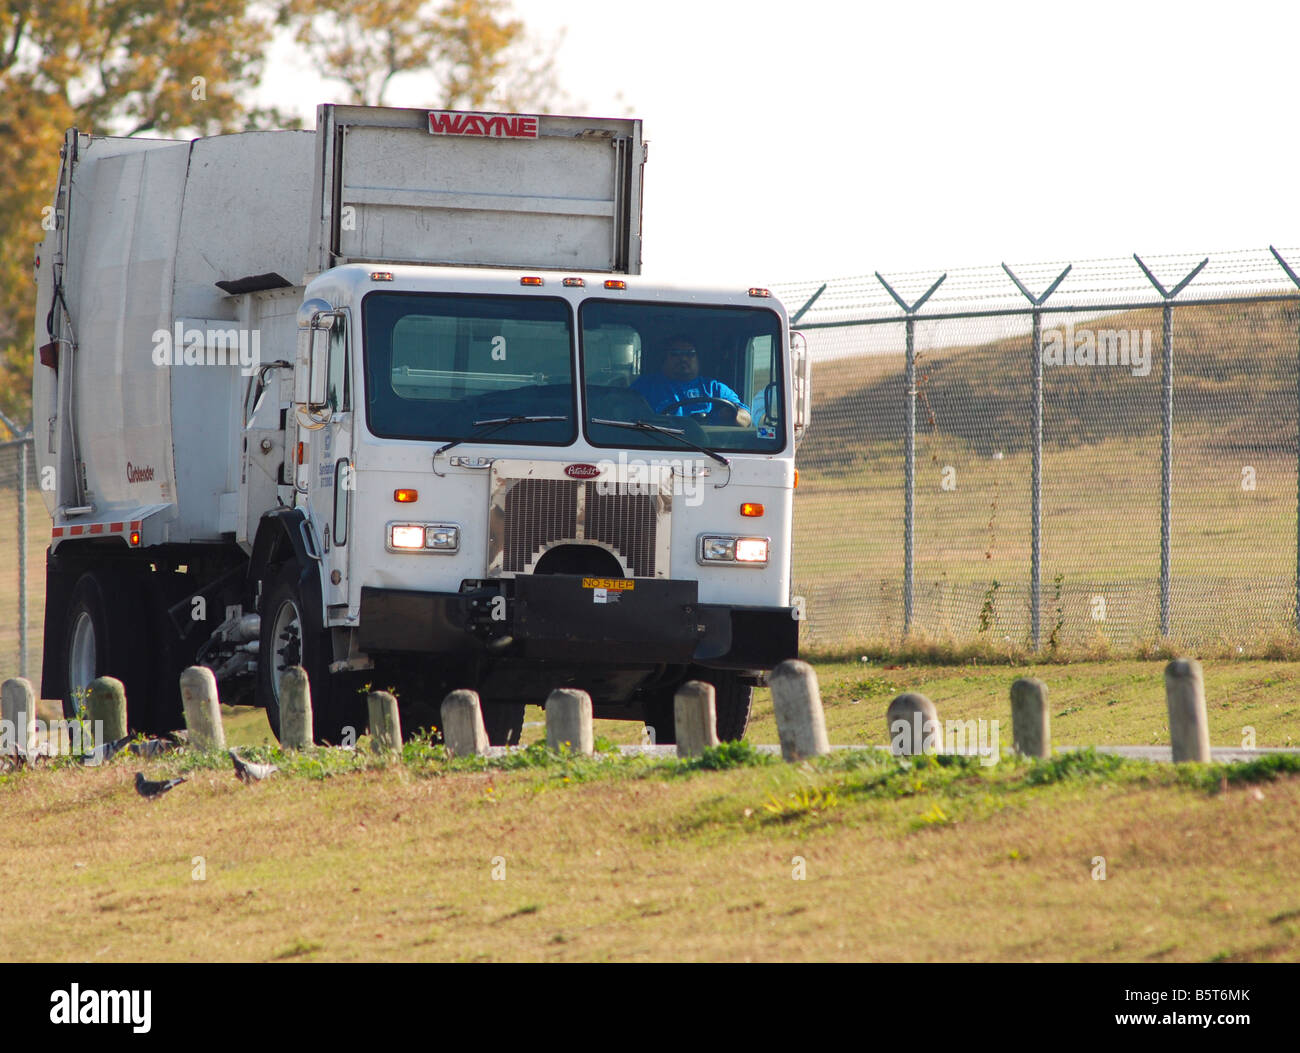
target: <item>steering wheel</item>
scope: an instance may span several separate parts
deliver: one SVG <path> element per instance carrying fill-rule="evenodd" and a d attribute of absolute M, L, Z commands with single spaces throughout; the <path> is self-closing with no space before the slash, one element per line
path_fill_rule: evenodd
<path fill-rule="evenodd" d="M 743 411 L 749 415 L 749 409 L 741 403 L 719 396 L 697 396 L 683 399 L 677 399 L 658 408 L 656 412 L 661 415 L 668 414 L 671 410 L 680 406 L 687 406 L 696 404 L 707 403 L 711 404 L 718 403 L 731 407 L 733 411 L 732 423 L 736 423 L 738 411 Z M 712 415 L 712 411 L 704 416 Z"/>

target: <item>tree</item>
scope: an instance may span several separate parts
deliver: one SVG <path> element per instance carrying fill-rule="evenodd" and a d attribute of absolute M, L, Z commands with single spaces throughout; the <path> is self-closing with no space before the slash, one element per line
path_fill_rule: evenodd
<path fill-rule="evenodd" d="M 247 0 L 8 0 L 0 10 L 0 184 L 0 410 L 23 422 L 29 418 L 34 292 L 32 268 L 34 246 L 43 238 L 42 207 L 48 204 L 57 173 L 60 141 L 67 126 L 102 134 L 172 133 L 209 134 L 275 118 L 276 114 L 248 109 L 243 100 L 249 87 L 257 82 L 262 56 L 271 31 L 269 20 L 249 16 Z"/>
<path fill-rule="evenodd" d="M 273 109 L 253 109 L 246 100 L 260 80 L 264 53 L 275 24 L 288 25 L 325 75 L 344 82 L 354 103 L 381 103 L 390 82 L 399 75 L 429 68 L 438 76 L 445 108 L 544 109 L 561 97 L 551 61 L 509 13 L 507 0 L 390 0 L 283 0 L 259 16 L 250 0 L 0 0 L 0 411 L 22 422 L 29 420 L 34 298 L 32 271 L 35 245 L 43 239 L 42 208 L 50 203 L 64 130 L 72 126 L 94 134 L 195 136 L 254 127 L 299 125 Z"/>
<path fill-rule="evenodd" d="M 547 48 L 527 36 L 522 22 L 511 17 L 508 0 L 445 0 L 441 4 L 420 0 L 286 0 L 280 19 L 295 27 L 295 36 L 325 78 L 340 81 L 347 89 L 349 103 L 382 106 L 394 77 L 430 70 L 438 81 L 438 97 L 428 101 L 449 109 L 492 109 L 545 111 L 563 99 Z"/>

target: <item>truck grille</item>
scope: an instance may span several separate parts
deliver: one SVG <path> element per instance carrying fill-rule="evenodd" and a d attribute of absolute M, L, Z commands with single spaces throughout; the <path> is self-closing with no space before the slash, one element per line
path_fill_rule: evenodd
<path fill-rule="evenodd" d="M 505 576 L 530 573 L 543 554 L 560 543 L 597 543 L 615 553 L 631 577 L 667 577 L 671 493 L 664 488 L 652 493 L 601 493 L 597 481 L 549 477 L 564 465 L 530 463 L 526 478 L 511 477 L 520 463 L 496 462 L 493 467 L 488 574 Z"/>

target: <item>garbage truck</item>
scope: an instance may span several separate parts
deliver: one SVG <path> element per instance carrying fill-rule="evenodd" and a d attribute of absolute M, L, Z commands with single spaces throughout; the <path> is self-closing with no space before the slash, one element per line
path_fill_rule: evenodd
<path fill-rule="evenodd" d="M 780 302 L 764 288 L 690 285 L 641 276 L 641 201 L 646 150 L 640 120 L 321 105 L 315 130 L 254 131 L 181 141 L 66 134 L 44 242 L 37 247 L 33 398 L 39 479 L 50 515 L 42 693 L 74 712 L 93 677 L 113 674 L 126 684 L 130 726 L 149 731 L 177 726 L 180 671 L 196 663 L 214 670 L 224 703 L 262 706 L 278 736 L 280 676 L 293 665 L 308 671 L 317 740 L 338 744 L 366 729 L 365 689 L 393 688 L 407 730 L 437 728 L 440 700 L 453 688 L 477 690 L 493 743 L 518 742 L 525 708 L 560 686 L 588 691 L 597 717 L 646 721 L 660 742 L 673 741 L 673 693 L 688 678 L 714 684 L 720 738 L 744 736 L 754 687 L 777 662 L 797 655 L 801 606 L 791 592 L 791 536 L 796 444 L 809 425 L 809 359 Z"/>

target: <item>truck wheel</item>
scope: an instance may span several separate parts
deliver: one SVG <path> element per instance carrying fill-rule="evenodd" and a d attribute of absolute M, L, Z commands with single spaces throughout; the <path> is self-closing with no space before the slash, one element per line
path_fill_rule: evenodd
<path fill-rule="evenodd" d="M 484 722 L 490 744 L 494 746 L 505 746 L 518 745 L 521 738 L 525 712 L 525 703 L 505 702 L 495 702 L 484 700 L 481 704 Z"/>
<path fill-rule="evenodd" d="M 63 710 L 66 719 L 76 718 L 89 682 L 100 676 L 113 676 L 123 682 L 128 702 L 128 722 L 131 730 L 148 728 L 153 704 L 148 662 L 149 635 L 140 621 L 137 582 L 129 576 L 87 571 L 78 579 L 72 591 L 66 614 L 61 663 L 64 683 Z"/>
<path fill-rule="evenodd" d="M 728 671 L 710 671 L 707 680 L 714 684 L 716 713 L 717 733 L 720 742 L 739 741 L 743 739 L 747 730 L 751 712 L 753 690 L 752 685 L 743 682 L 736 673 Z"/>
<path fill-rule="evenodd" d="M 299 562 L 292 560 L 284 564 L 271 582 L 266 601 L 262 604 L 258 672 L 258 699 L 266 710 L 268 722 L 277 739 L 281 737 L 279 692 L 281 676 L 290 666 L 299 665 L 306 671 L 310 685 L 315 741 L 320 744 L 341 744 L 347 736 L 345 729 L 352 728 L 352 740 L 360 736 L 366 725 L 363 699 L 352 691 L 352 678 L 330 674 L 328 667 L 332 658 L 332 647 L 329 632 L 320 625 L 320 603 L 312 600 L 310 580 L 304 597 Z"/>
<path fill-rule="evenodd" d="M 720 742 L 739 741 L 744 738 L 749 721 L 752 703 L 752 686 L 743 682 L 736 673 L 725 670 L 696 669 L 680 682 L 694 679 L 713 684 L 715 691 L 716 732 Z M 674 700 L 677 685 L 671 687 L 658 689 L 645 705 L 645 724 L 654 728 L 654 743 L 659 744 L 676 744 Z"/>

